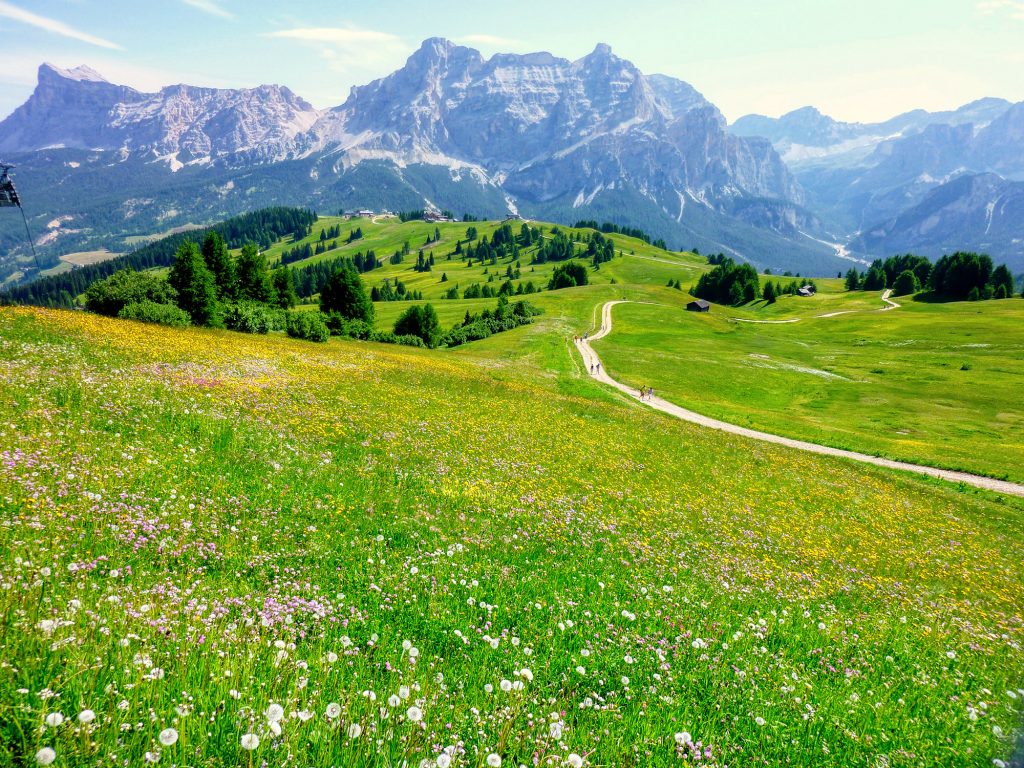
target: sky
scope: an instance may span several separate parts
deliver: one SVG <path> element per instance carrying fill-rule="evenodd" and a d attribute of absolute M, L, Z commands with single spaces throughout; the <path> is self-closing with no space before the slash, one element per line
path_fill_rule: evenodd
<path fill-rule="evenodd" d="M 479 49 L 482 53 L 547 51 L 572 60 L 588 54 L 598 43 L 606 43 L 645 72 L 670 75 L 688 81 L 733 120 L 749 112 L 776 116 L 808 104 L 837 119 L 867 122 L 883 120 L 910 109 L 947 110 L 987 95 L 1024 101 L 1024 0 L 616 0 L 589 0 L 585 3 L 550 0 L 437 0 L 427 3 L 393 0 L 105 0 L 0 0 L 0 115 L 7 115 L 32 94 L 39 65 L 45 61 L 64 67 L 88 64 L 109 80 L 149 91 L 174 83 L 247 88 L 264 83 L 282 83 L 321 109 L 343 103 L 350 89 L 396 70 L 425 38 L 439 36 Z"/>

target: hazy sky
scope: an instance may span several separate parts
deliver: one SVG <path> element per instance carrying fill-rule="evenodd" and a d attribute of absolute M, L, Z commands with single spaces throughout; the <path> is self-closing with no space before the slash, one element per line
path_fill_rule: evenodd
<path fill-rule="evenodd" d="M 318 107 L 336 106 L 345 100 L 350 87 L 393 72 L 426 37 L 441 36 L 476 47 L 485 53 L 545 50 L 574 60 L 604 41 L 646 73 L 662 73 L 685 79 L 721 108 L 730 120 L 752 111 L 775 116 L 808 103 L 841 120 L 877 121 L 912 108 L 948 109 L 986 95 L 1024 101 L 1024 0 L 643 0 L 591 0 L 585 3 L 542 0 L 400 2 L 383 0 L 0 0 L 0 115 L 6 115 L 31 95 L 38 65 L 45 60 L 64 67 L 88 64 L 112 81 L 147 90 L 174 83 L 235 87 L 283 83 Z"/>

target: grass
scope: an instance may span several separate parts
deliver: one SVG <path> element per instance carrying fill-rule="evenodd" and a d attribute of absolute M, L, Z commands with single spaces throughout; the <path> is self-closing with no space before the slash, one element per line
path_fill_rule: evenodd
<path fill-rule="evenodd" d="M 706 765 L 985 765 L 1010 753 L 1024 671 L 1024 548 L 1021 504 L 705 431 L 618 399 L 580 373 L 557 332 L 528 360 L 512 351 L 541 326 L 509 332 L 503 355 L 478 347 L 451 354 L 335 341 L 325 346 L 202 330 L 176 331 L 71 312 L 0 309 L 0 506 L 0 655 L 0 755 L 20 765 L 42 748 L 54 748 L 58 765 L 141 764 L 147 757 L 171 765 L 436 765 L 442 752 L 456 765 L 480 766 L 493 753 L 509 764 L 563 765 L 576 753 L 587 765 L 654 766 L 699 762 Z M 619 285 L 574 291 L 544 323 L 574 325 Z M 240 747 L 248 733 L 261 741 L 252 753 Z M 275 734 L 273 703 L 284 709 Z"/>
<path fill-rule="evenodd" d="M 336 249 L 290 265 L 298 267 L 341 256 L 374 250 L 383 267 L 364 274 L 363 279 L 368 288 L 381 285 L 385 279 L 400 279 L 409 289 L 422 292 L 425 300 L 441 301 L 448 290 L 456 285 L 462 290 L 475 283 L 485 284 L 492 278 L 491 286 L 496 290 L 505 279 L 506 268 L 514 266 L 516 260 L 511 258 L 500 259 L 497 265 L 466 265 L 465 257 L 454 256 L 457 242 L 461 240 L 465 249 L 467 227 L 476 227 L 480 238 L 486 236 L 490 240 L 502 222 L 452 223 L 433 224 L 421 221 L 401 222 L 397 219 L 386 219 L 375 222 L 365 219 L 344 220 L 338 217 L 320 217 L 310 236 L 298 241 L 289 239 L 278 243 L 265 251 L 269 263 L 276 263 L 283 253 L 303 244 L 317 245 L 321 232 L 339 224 L 342 234 Z M 707 267 L 703 259 L 692 254 L 667 252 L 636 239 L 610 234 L 618 249 L 629 257 L 603 265 L 600 271 L 592 272 L 591 280 L 598 283 L 625 282 L 657 282 L 664 284 L 669 278 L 692 279 Z M 538 289 L 547 285 L 556 264 L 531 265 L 530 260 L 537 249 L 535 245 L 520 252 L 521 276 L 513 285 L 524 284 L 531 280 Z M 427 257 L 433 251 L 436 264 L 431 272 L 415 272 L 414 267 L 421 247 Z M 388 264 L 389 256 L 401 250 L 407 242 L 411 251 L 401 265 Z M 365 237 L 350 243 L 346 242 L 350 231 L 361 228 Z M 439 241 L 426 245 L 426 237 L 435 235 L 435 225 L 442 237 Z M 589 232 L 566 227 L 558 228 L 573 235 Z M 518 235 L 521 222 L 511 222 L 514 234 Z M 540 223 L 548 237 L 553 225 Z M 440 282 L 443 274 L 447 274 L 448 282 Z"/>
<path fill-rule="evenodd" d="M 614 333 L 595 344 L 611 374 L 628 384 L 652 386 L 667 399 L 713 417 L 765 431 L 887 457 L 1024 481 L 1024 409 L 1018 393 L 1024 376 L 1024 302 L 1017 300 L 946 304 L 916 303 L 905 297 L 900 309 L 878 313 L 879 294 L 844 293 L 824 280 L 824 291 L 812 299 L 785 297 L 770 308 L 761 305 L 739 310 L 716 307 L 706 316 L 683 312 L 679 301 L 652 305 L 623 305 L 614 309 Z M 782 324 L 734 323 L 734 318 L 775 320 L 799 318 L 799 322 Z M 822 318 L 816 315 L 851 310 L 851 314 Z"/>
<path fill-rule="evenodd" d="M 78 252 L 66 254 L 60 257 L 61 261 L 77 266 L 83 266 L 103 262 L 117 257 L 124 254 L 112 252 L 106 249 Z"/>

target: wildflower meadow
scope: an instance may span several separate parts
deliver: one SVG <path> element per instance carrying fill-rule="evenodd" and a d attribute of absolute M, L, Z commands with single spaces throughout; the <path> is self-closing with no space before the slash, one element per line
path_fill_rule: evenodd
<path fill-rule="evenodd" d="M 560 389 L 557 377 L 506 371 L 501 360 L 349 342 L 318 345 L 287 339 L 145 325 L 74 312 L 22 308 L 0 312 L 0 763 L 18 766 L 650 766 L 994 766 L 1009 759 L 1024 697 L 1024 506 L 1016 501 L 700 430 L 619 399 Z"/>

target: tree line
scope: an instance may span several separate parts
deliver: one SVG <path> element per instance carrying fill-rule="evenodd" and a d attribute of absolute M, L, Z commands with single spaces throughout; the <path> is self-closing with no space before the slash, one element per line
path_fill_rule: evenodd
<path fill-rule="evenodd" d="M 875 260 L 863 274 L 852 267 L 845 275 L 846 290 L 863 290 L 867 291 L 892 289 L 894 295 L 907 295 L 928 291 L 937 298 L 955 300 L 977 300 L 1012 298 L 1016 289 L 1014 277 L 1005 263 L 995 266 L 989 255 L 970 252 L 956 252 L 940 258 L 934 265 L 925 257 L 910 254 L 896 255 L 883 260 Z"/>
<path fill-rule="evenodd" d="M 301 231 L 305 237 L 317 219 L 317 214 L 308 210 L 275 206 L 232 218 L 204 230 L 172 235 L 141 247 L 130 253 L 104 262 L 83 266 L 61 274 L 41 278 L 28 284 L 15 287 L 0 295 L 0 302 L 70 308 L 75 306 L 76 297 L 82 294 L 93 283 L 124 269 L 138 271 L 171 266 L 179 249 L 185 241 L 204 237 L 211 232 L 217 233 L 229 247 L 239 247 L 246 242 L 270 244 L 288 235 Z"/>

